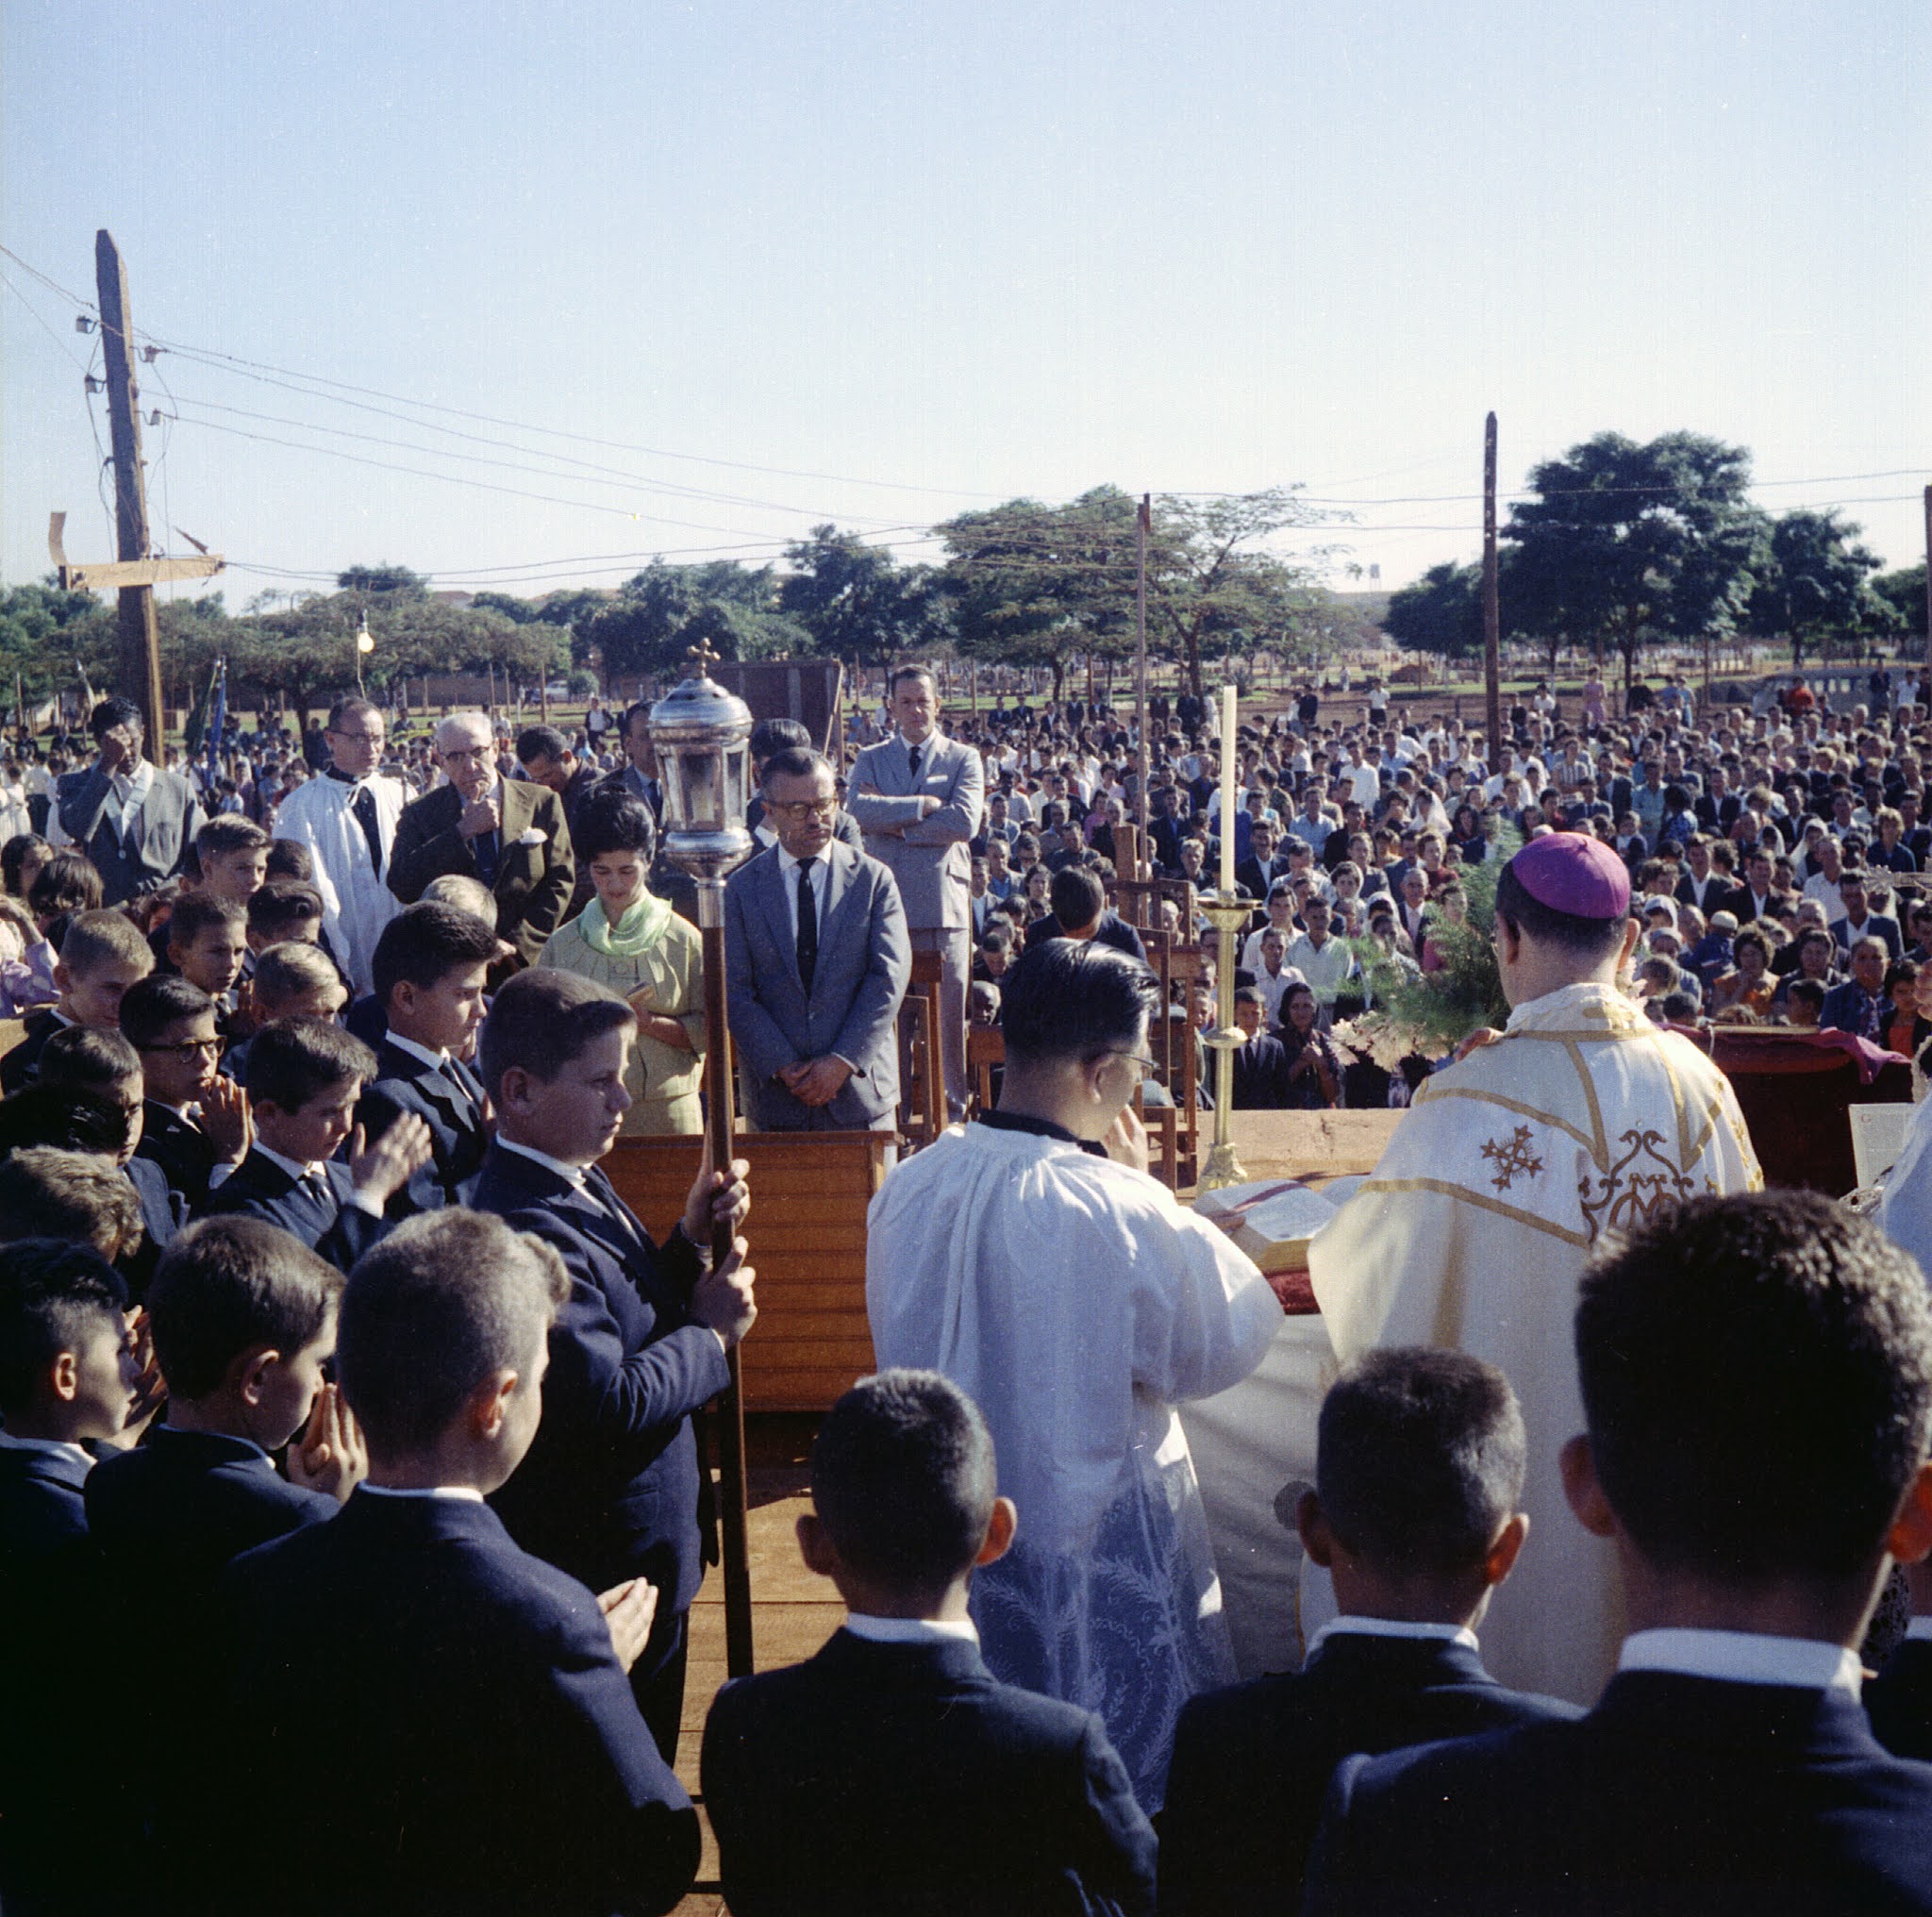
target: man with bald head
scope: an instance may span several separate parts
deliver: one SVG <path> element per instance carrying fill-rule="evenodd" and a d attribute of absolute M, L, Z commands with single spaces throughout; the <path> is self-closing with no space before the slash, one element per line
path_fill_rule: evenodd
<path fill-rule="evenodd" d="M 434 735 L 436 758 L 448 782 L 405 807 L 398 824 L 389 875 L 391 889 L 406 904 L 414 903 L 432 880 L 453 873 L 475 877 L 490 887 L 496 903 L 498 935 L 515 945 L 523 964 L 532 964 L 563 917 L 575 881 L 575 860 L 561 800 L 555 792 L 532 779 L 505 780 L 495 768 L 493 731 L 484 713 L 453 714 L 439 725 Z"/>

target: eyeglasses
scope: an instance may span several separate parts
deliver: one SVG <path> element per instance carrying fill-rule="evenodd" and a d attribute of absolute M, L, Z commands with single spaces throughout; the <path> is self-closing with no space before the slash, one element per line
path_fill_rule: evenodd
<path fill-rule="evenodd" d="M 379 747 L 385 742 L 386 735 L 383 731 L 368 732 L 353 732 L 330 727 L 328 735 L 348 743 L 364 744 Z"/>
<path fill-rule="evenodd" d="M 786 802 L 765 801 L 766 811 L 785 817 L 796 823 L 803 823 L 814 819 L 830 819 L 835 816 L 837 809 L 837 799 L 829 798 L 823 800 Z"/>
<path fill-rule="evenodd" d="M 171 1056 L 184 1060 L 197 1055 L 219 1058 L 225 1051 L 228 1042 L 225 1038 L 218 1037 L 210 1039 L 183 1041 L 170 1045 L 145 1045 L 139 1048 L 142 1052 L 163 1056 Z"/>
<path fill-rule="evenodd" d="M 1144 1078 L 1158 1072 L 1158 1061 L 1149 1057 L 1129 1052 L 1111 1052 L 1108 1056 L 1124 1059 L 1135 1064 L 1140 1068 L 1138 1075 Z"/>

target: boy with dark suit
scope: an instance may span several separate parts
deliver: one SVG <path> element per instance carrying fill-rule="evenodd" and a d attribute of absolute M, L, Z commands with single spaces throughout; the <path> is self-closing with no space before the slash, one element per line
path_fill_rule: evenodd
<path fill-rule="evenodd" d="M 1392 1348 L 1365 1355 L 1326 1393 L 1319 1419 L 1317 1489 L 1302 1493 L 1295 1518 L 1307 1558 L 1332 1574 L 1341 1614 L 1315 1635 L 1302 1673 L 1272 1675 L 1192 1698 L 1180 1714 L 1161 1825 L 1160 1909 L 1164 1917 L 1296 1910 L 1329 1776 L 1341 1758 L 1582 1713 L 1571 1705 L 1505 1690 L 1482 1668 L 1474 1634 L 1492 1590 L 1507 1576 L 1528 1530 L 1519 1508 L 1527 1447 L 1520 1407 L 1501 1371 L 1459 1352 Z"/>
<path fill-rule="evenodd" d="M 8 1911 L 89 1911 L 111 1906 L 119 1875 L 104 1869 L 104 1854 L 118 1842 L 122 1807 L 100 1765 L 110 1654 L 99 1625 L 99 1577 L 88 1533 L 82 1489 L 94 1461 L 89 1446 L 118 1441 L 142 1391 L 142 1372 L 121 1277 L 93 1250 L 67 1242 L 25 1239 L 0 1250 L 0 1685 L 8 1728 L 0 1742 L 0 1897 Z"/>
<path fill-rule="evenodd" d="M 1562 1446 L 1563 1488 L 1579 1522 L 1615 1545 L 1631 1628 L 1615 1675 L 1590 1715 L 1379 1758 L 1351 1757 L 1338 1769 L 1309 1873 L 1307 1912 L 1507 1913 L 1932 1911 L 1932 1767 L 1893 1758 L 1875 1742 L 1859 1705 L 1859 1645 L 1891 1559 L 1915 1562 L 1932 1549 L 1932 1310 L 1918 1266 L 1868 1223 L 1814 1193 L 1786 1192 L 1693 1200 L 1634 1231 L 1582 1277 L 1574 1339 L 1587 1430 Z"/>
<path fill-rule="evenodd" d="M 806 1564 L 834 1581 L 849 1611 L 845 1626 L 808 1662 L 727 1684 L 705 1725 L 703 1792 L 720 1845 L 724 1890 L 734 1917 L 836 1917 L 920 1911 L 924 1917 L 1151 1909 L 1155 1843 L 1122 1763 L 1094 1713 L 993 1680 L 981 1659 L 966 1600 L 973 1568 L 999 1559 L 1014 1536 L 1015 1508 L 996 1492 L 993 1442 L 972 1400 L 939 1374 L 898 1369 L 859 1381 L 826 1415 L 812 1451 L 812 1512 L 797 1522 Z"/>
<path fill-rule="evenodd" d="M 160 974 L 141 981 L 123 995 L 120 1030 L 140 1057 L 143 1083 L 142 1131 L 135 1157 L 157 1165 L 170 1189 L 182 1194 L 191 1213 L 204 1209 L 218 1167 L 225 1177 L 244 1157 L 250 1134 L 245 1099 L 240 1085 L 218 1072 L 225 1042 L 217 1029 L 217 1009 L 212 999 L 183 976 Z"/>
<path fill-rule="evenodd" d="M 391 1203 L 391 1216 L 469 1202 L 489 1139 L 488 1108 L 480 1081 L 460 1059 L 484 1017 L 486 978 L 498 943 L 491 925 L 447 905 L 423 902 L 406 908 L 383 929 L 373 957 L 374 992 L 387 1012 L 387 1027 L 375 1053 L 375 1073 L 364 1091 L 356 1115 L 367 1137 L 379 1140 L 404 1113 L 414 1114 L 427 1127 L 431 1155 Z"/>
<path fill-rule="evenodd" d="M 169 1384 L 167 1416 L 137 1448 L 107 1458 L 87 1478 L 88 1526 L 107 1573 L 108 1629 L 115 1642 L 141 1645 L 146 1708 L 156 1723 L 183 1732 L 204 1693 L 210 1659 L 203 1637 L 220 1574 L 242 1552 L 334 1515 L 363 1470 L 359 1438 L 322 1368 L 334 1348 L 341 1275 L 284 1231 L 241 1216 L 202 1220 L 175 1240 L 158 1264 L 146 1301 L 156 1355 Z M 177 1744 L 166 1763 L 143 1763 L 132 1782 L 154 1846 L 146 1864 L 168 1909 L 203 1882 L 206 1774 Z M 287 1478 L 269 1455 L 287 1446 Z"/>
<path fill-rule="evenodd" d="M 539 967 L 513 976 L 497 994 L 481 1037 L 482 1077 L 499 1120 L 472 1203 L 546 1241 L 562 1254 L 572 1286 L 550 1334 L 547 1413 L 525 1465 L 492 1502 L 520 1545 L 599 1590 L 641 1575 L 660 1592 L 652 1639 L 631 1671 L 634 1692 L 667 1762 L 675 1761 L 684 1687 L 687 1613 L 702 1579 L 699 1464 L 691 1414 L 725 1387 L 728 1353 L 757 1315 L 741 1241 L 714 1271 L 709 1248 L 714 1223 L 738 1227 L 750 1205 L 741 1159 L 723 1174 L 702 1162 L 676 1230 L 658 1248 L 595 1162 L 611 1147 L 630 1102 L 625 1080 L 636 1013 L 608 988 L 574 974 Z"/>
<path fill-rule="evenodd" d="M 386 1203 L 429 1158 L 428 1127 L 412 1114 L 404 1114 L 376 1141 L 369 1143 L 354 1117 L 362 1084 L 374 1076 L 375 1060 L 368 1049 L 331 1023 L 298 1017 L 273 1022 L 250 1041 L 246 1084 L 256 1132 L 255 1144 L 235 1173 L 209 1195 L 210 1214 L 246 1213 L 289 1232 L 343 1272 L 384 1233 Z M 347 1142 L 347 1163 L 333 1156 Z"/>
<path fill-rule="evenodd" d="M 358 1264 L 342 1295 L 337 1346 L 342 1396 L 367 1437 L 368 1475 L 340 1515 L 238 1558 L 222 1582 L 228 1717 L 264 1770 L 330 1779 L 302 1798 L 305 1864 L 290 1865 L 287 1828 L 225 1778 L 234 1852 L 224 1868 L 240 1902 L 258 1909 L 263 1881 L 281 1912 L 591 1913 L 663 1911 L 678 1900 L 695 1873 L 699 1838 L 691 1802 L 654 1747 L 625 1681 L 625 1664 L 646 1638 L 655 1593 L 635 1580 L 601 1596 L 518 1549 L 484 1500 L 516 1471 L 540 1424 L 548 1325 L 567 1284 L 556 1254 L 494 1219 L 449 1208 L 408 1221 Z"/>

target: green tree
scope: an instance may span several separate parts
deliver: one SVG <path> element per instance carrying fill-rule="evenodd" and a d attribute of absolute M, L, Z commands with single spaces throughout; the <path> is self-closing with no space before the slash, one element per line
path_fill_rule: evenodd
<path fill-rule="evenodd" d="M 748 568 L 725 560 L 680 568 L 659 560 L 626 583 L 616 597 L 581 626 L 575 636 L 601 654 L 607 675 L 682 676 L 690 649 L 703 643 L 723 659 L 746 660 L 810 652 L 810 633 L 779 608 L 776 578 L 772 567 Z"/>
<path fill-rule="evenodd" d="M 1794 669 L 1802 665 L 1806 649 L 1823 649 L 1827 656 L 1840 638 L 1865 638 L 1890 625 L 1887 602 L 1874 595 L 1870 582 L 1880 562 L 1869 549 L 1854 542 L 1861 527 L 1841 522 L 1835 510 L 1794 509 L 1772 520 L 1746 611 L 1747 628 L 1757 637 L 1789 642 Z"/>
<path fill-rule="evenodd" d="M 1293 489 L 1274 488 L 1240 495 L 1209 498 L 1161 495 L 1155 503 L 1148 558 L 1148 617 L 1151 643 L 1181 660 L 1195 695 L 1203 693 L 1203 657 L 1284 647 L 1292 641 L 1307 610 L 1314 574 L 1255 548 L 1257 542 L 1285 528 L 1316 525 L 1324 517 L 1296 498 Z"/>
<path fill-rule="evenodd" d="M 1922 559 L 1916 565 L 1879 575 L 1871 581 L 1873 593 L 1893 609 L 1897 623 L 1896 629 L 1907 636 L 1915 637 L 1923 648 L 1927 638 L 1926 563 Z"/>
<path fill-rule="evenodd" d="M 1626 690 L 1635 677 L 1637 654 L 1646 644 L 1728 630 L 1746 603 L 1764 525 L 1747 499 L 1750 458 L 1746 450 L 1687 432 L 1674 432 L 1643 444 L 1606 432 L 1533 469 L 1528 480 L 1534 497 L 1516 503 L 1502 536 L 1513 543 L 1509 602 L 1503 610 L 1511 630 L 1549 641 L 1612 645 L 1623 657 Z"/>
<path fill-rule="evenodd" d="M 1461 659 L 1480 654 L 1484 645 L 1480 566 L 1444 562 L 1429 569 L 1419 580 L 1392 593 L 1384 621 L 1385 632 L 1405 649 Z"/>
<path fill-rule="evenodd" d="M 368 594 L 400 593 L 420 596 L 427 594 L 429 582 L 427 578 L 404 566 L 385 562 L 379 565 L 353 565 L 337 575 L 339 590 Z"/>
<path fill-rule="evenodd" d="M 779 583 L 779 608 L 806 628 L 818 653 L 860 664 L 884 665 L 909 653 L 929 648 L 943 631 L 943 601 L 930 567 L 900 567 L 889 553 L 826 523 L 786 549 L 786 559 L 794 570 Z"/>
<path fill-rule="evenodd" d="M 1132 638 L 1136 568 L 1135 503 L 1117 488 L 1103 485 L 1058 508 L 1024 498 L 957 517 L 934 528 L 948 551 L 937 582 L 948 603 L 957 649 L 969 657 L 991 662 L 1052 671 L 1056 703 L 1062 698 L 1068 667 L 1079 656 L 1124 652 Z"/>

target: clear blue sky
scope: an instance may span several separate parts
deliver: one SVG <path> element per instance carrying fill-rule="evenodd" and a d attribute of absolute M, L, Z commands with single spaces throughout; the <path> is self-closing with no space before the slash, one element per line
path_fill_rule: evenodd
<path fill-rule="evenodd" d="M 1922 552 L 1920 489 L 1932 475 L 1932 8 L 1922 0 L 1574 0 L 1542 9 L 1451 0 L 1340 6 L 1229 4 L 656 4 L 656 0 L 293 5 L 10 0 L 0 13 L 0 242 L 65 288 L 92 296 L 93 230 L 109 226 L 129 258 L 138 329 L 300 375 L 299 392 L 175 351 L 143 376 L 142 402 L 182 418 L 147 435 L 157 538 L 178 525 L 246 565 L 324 575 L 355 561 L 400 560 L 458 585 L 613 584 L 660 551 L 770 553 L 821 518 L 908 542 L 939 516 L 1017 493 L 1058 499 L 1108 480 L 1132 491 L 1228 491 L 1295 482 L 1358 513 L 1340 538 L 1389 585 L 1476 552 L 1482 414 L 1500 412 L 1504 483 L 1595 431 L 1697 430 L 1751 447 L 1768 507 L 1840 502 L 1890 565 Z M 70 558 L 109 557 L 71 303 L 1 258 L 0 578 L 41 575 L 48 509 L 68 508 Z M 322 447 L 568 501 L 563 505 L 350 463 Z M 308 383 L 318 377 L 397 396 L 349 409 Z M 227 603 L 301 578 L 233 570 Z"/>

